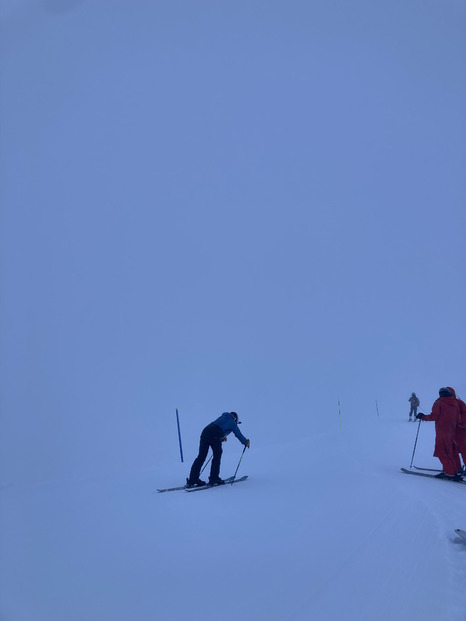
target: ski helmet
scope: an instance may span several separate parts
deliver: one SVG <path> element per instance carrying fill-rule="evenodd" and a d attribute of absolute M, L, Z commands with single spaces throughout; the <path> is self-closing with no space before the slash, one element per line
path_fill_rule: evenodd
<path fill-rule="evenodd" d="M 455 390 L 451 387 L 447 387 L 447 388 L 452 394 L 452 396 L 456 398 L 456 394 Z"/>
<path fill-rule="evenodd" d="M 452 397 L 454 396 L 450 389 L 446 387 L 441 387 L 443 388 L 439 389 L 439 396 L 442 397 Z"/>
<path fill-rule="evenodd" d="M 240 424 L 240 421 L 238 419 L 238 414 L 235 412 L 230 412 L 231 416 L 232 415 L 235 422 L 235 423 Z"/>

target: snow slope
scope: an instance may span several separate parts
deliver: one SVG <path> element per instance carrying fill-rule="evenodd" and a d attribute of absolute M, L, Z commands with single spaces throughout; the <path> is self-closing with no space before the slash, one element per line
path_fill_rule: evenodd
<path fill-rule="evenodd" d="M 453 531 L 466 525 L 465 506 L 466 488 L 452 483 L 406 476 L 398 468 L 410 465 L 418 425 L 399 419 L 374 418 L 360 423 L 352 422 L 315 436 L 309 428 L 283 442 L 261 446 L 253 437 L 251 449 L 245 453 L 239 472 L 250 476 L 246 483 L 189 494 L 183 491 L 158 495 L 154 489 L 183 482 L 193 455 L 187 455 L 185 464 L 170 463 L 151 471 L 117 473 L 113 476 L 50 482 L 39 485 L 4 485 L 1 491 L 1 621 L 119 621 L 244 620 L 293 621 L 355 619 L 359 621 L 441 620 L 458 621 L 466 619 L 466 559 L 466 544 Z M 438 466 L 432 455 L 434 426 L 422 422 L 414 463 L 429 467 Z M 232 474 L 243 448 L 231 436 L 223 454 L 222 475 Z"/>

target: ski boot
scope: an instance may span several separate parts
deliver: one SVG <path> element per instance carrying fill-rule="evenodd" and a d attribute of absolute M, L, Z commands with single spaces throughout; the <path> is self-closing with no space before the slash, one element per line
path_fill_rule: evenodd
<path fill-rule="evenodd" d="M 207 485 L 207 483 L 199 479 L 198 479 L 195 481 L 191 481 L 188 479 L 186 479 L 186 488 L 190 488 L 201 487 Z"/>

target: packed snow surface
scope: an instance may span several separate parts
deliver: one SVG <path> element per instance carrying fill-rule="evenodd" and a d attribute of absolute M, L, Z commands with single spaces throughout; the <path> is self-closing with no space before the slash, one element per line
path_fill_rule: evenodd
<path fill-rule="evenodd" d="M 45 482 L 41 484 L 5 484 L 1 490 L 1 621 L 183 621 L 237 621 L 294 621 L 355 619 L 362 621 L 442 620 L 463 621 L 466 617 L 466 542 L 455 534 L 455 528 L 466 528 L 466 486 L 402 474 L 400 465 L 409 468 L 418 431 L 414 464 L 429 467 L 440 465 L 432 456 L 434 425 L 376 417 L 361 423 L 346 422 L 325 433 L 313 434 L 311 429 L 299 429 L 277 444 L 263 444 L 254 437 L 237 473 L 250 475 L 244 483 L 191 493 L 183 491 L 159 494 L 156 489 L 183 483 L 194 454 L 149 471 L 118 472 L 111 476 Z M 233 475 L 243 448 L 232 435 L 224 448 L 221 475 Z"/>

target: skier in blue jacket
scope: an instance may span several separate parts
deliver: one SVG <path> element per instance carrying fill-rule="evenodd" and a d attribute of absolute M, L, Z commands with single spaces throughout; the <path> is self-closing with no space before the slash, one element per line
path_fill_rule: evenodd
<path fill-rule="evenodd" d="M 208 453 L 209 447 L 212 447 L 213 455 L 209 480 L 209 484 L 214 485 L 220 485 L 225 483 L 219 476 L 222 451 L 222 442 L 226 441 L 226 437 L 232 432 L 244 446 L 249 448 L 250 444 L 249 439 L 245 438 L 240 431 L 238 425 L 238 416 L 236 412 L 225 412 L 218 418 L 203 429 L 200 439 L 199 453 L 192 465 L 189 478 L 187 480 L 187 487 L 195 487 L 206 485 L 206 482 L 200 480 L 200 472 Z"/>

